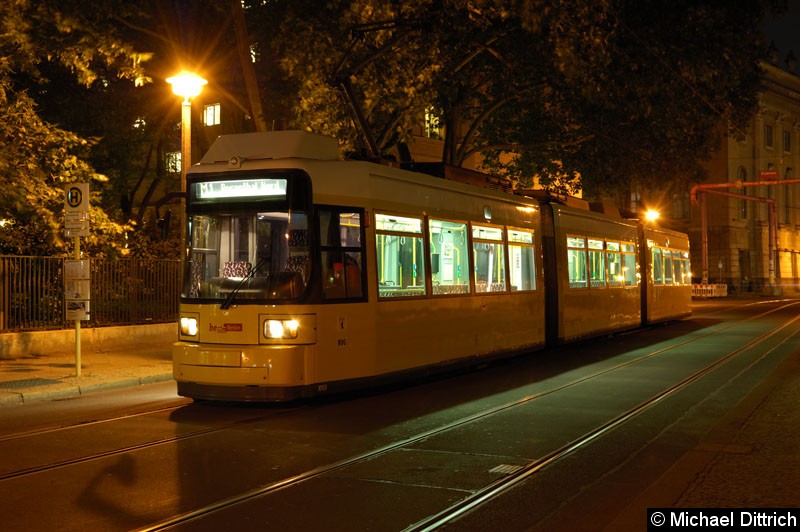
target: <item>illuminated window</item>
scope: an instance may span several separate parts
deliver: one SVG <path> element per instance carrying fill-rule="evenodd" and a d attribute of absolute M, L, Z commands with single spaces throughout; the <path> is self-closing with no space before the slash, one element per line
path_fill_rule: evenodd
<path fill-rule="evenodd" d="M 672 253 L 669 249 L 662 249 L 663 262 L 664 268 L 664 284 L 668 285 L 673 284 L 673 279 L 674 271 Z"/>
<path fill-rule="evenodd" d="M 581 237 L 567 236 L 567 252 L 568 266 L 569 284 L 570 288 L 588 288 L 587 263 L 586 238 Z"/>
<path fill-rule="evenodd" d="M 433 108 L 427 108 L 425 111 L 425 136 L 428 138 L 439 140 L 443 139 L 443 134 L 442 127 L 439 116 L 435 114 Z"/>
<path fill-rule="evenodd" d="M 509 251 L 509 269 L 511 286 L 511 290 L 529 291 L 536 289 L 536 278 L 534 256 L 534 236 L 533 232 L 524 230 L 508 229 Z"/>
<path fill-rule="evenodd" d="M 589 259 L 591 288 L 606 287 L 604 240 L 588 239 Z"/>
<path fill-rule="evenodd" d="M 430 252 L 432 285 L 432 294 L 437 295 L 466 294 L 470 293 L 469 274 L 469 257 L 467 231 L 466 223 L 435 220 L 431 219 L 429 223 L 430 239 Z"/>
<path fill-rule="evenodd" d="M 691 273 L 689 269 L 689 252 L 672 251 L 672 257 L 674 268 L 674 276 L 673 280 L 675 285 L 682 285 L 691 284 Z"/>
<path fill-rule="evenodd" d="M 652 280 L 654 285 L 663 285 L 664 283 L 663 260 L 661 248 L 655 246 L 653 242 L 649 240 L 648 245 L 651 249 L 651 260 L 652 264 L 651 269 Z"/>
<path fill-rule="evenodd" d="M 204 105 L 203 120 L 204 125 L 209 126 L 220 125 L 220 107 L 221 107 L 219 103 Z"/>
<path fill-rule="evenodd" d="M 637 277 L 636 246 L 632 243 L 621 243 L 622 272 L 623 280 L 625 286 L 636 286 L 638 283 Z"/>
<path fill-rule="evenodd" d="M 502 228 L 472 225 L 473 255 L 475 274 L 476 292 L 501 292 L 506 291 L 505 268 L 505 248 Z"/>
<path fill-rule="evenodd" d="M 425 296 L 426 292 L 425 273 L 425 257 L 422 232 L 423 226 L 421 218 L 381 214 L 375 214 L 375 221 L 377 261 L 376 265 L 379 285 L 379 297 L 384 298 Z"/>
<path fill-rule="evenodd" d="M 620 245 L 618 242 L 607 242 L 606 246 L 607 250 L 608 274 L 608 282 L 609 286 L 624 286 L 624 279 L 622 262 L 621 258 Z"/>
<path fill-rule="evenodd" d="M 181 152 L 169 152 L 165 154 L 166 171 L 169 173 L 181 173 Z"/>

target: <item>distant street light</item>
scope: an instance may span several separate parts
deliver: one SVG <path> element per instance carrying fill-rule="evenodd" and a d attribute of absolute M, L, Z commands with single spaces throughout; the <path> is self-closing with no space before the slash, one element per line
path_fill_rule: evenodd
<path fill-rule="evenodd" d="M 654 222 L 655 221 L 660 217 L 660 213 L 658 211 L 654 210 L 650 209 L 652 210 L 647 210 L 645 213 L 645 219 L 650 222 Z"/>
<path fill-rule="evenodd" d="M 183 98 L 182 106 L 181 125 L 181 192 L 186 193 L 186 175 L 187 169 L 191 164 L 191 103 L 190 99 L 200 94 L 203 86 L 207 84 L 207 80 L 187 71 L 181 71 L 180 73 L 165 80 L 171 84 L 173 93 Z"/>

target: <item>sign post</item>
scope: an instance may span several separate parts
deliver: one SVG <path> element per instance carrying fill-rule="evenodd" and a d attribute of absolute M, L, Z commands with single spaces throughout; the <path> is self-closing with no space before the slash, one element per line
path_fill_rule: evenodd
<path fill-rule="evenodd" d="M 74 251 L 73 260 L 66 260 L 64 278 L 65 284 L 66 320 L 74 320 L 75 328 L 76 376 L 81 377 L 81 320 L 89 320 L 90 285 L 91 287 L 89 260 L 81 258 L 80 245 L 80 236 L 89 236 L 89 183 L 73 183 L 66 185 L 65 194 L 65 236 L 74 238 Z"/>

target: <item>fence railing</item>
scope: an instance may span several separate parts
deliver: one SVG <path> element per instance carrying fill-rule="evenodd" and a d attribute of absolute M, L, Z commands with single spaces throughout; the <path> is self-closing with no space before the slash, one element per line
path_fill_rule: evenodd
<path fill-rule="evenodd" d="M 177 319 L 180 281 L 180 261 L 144 259 L 91 259 L 91 292 L 89 310 L 90 320 L 82 322 L 87 326 L 127 325 L 173 321 Z M 73 326 L 73 322 L 66 322 L 64 284 L 64 258 L 0 256 L 0 332 L 57 329 Z"/>

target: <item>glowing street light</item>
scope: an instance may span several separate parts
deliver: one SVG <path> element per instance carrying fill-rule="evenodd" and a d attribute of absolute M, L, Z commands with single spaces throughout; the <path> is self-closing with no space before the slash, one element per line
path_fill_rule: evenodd
<path fill-rule="evenodd" d="M 206 80 L 192 73 L 182 70 L 180 73 L 165 80 L 171 84 L 173 93 L 183 98 L 181 118 L 181 161 L 180 174 L 181 180 L 180 191 L 186 201 L 186 177 L 188 167 L 191 163 L 191 104 L 190 99 L 200 94 L 203 86 L 207 84 Z M 181 271 L 184 271 L 187 246 L 187 226 L 185 216 L 185 209 L 182 208 L 180 220 L 181 224 L 181 245 L 184 250 L 181 254 Z"/>
<path fill-rule="evenodd" d="M 645 219 L 649 222 L 655 222 L 660 217 L 660 213 L 658 211 L 650 209 L 645 212 Z"/>
<path fill-rule="evenodd" d="M 180 73 L 165 80 L 171 84 L 173 93 L 183 98 L 182 106 L 181 125 L 181 192 L 186 193 L 186 174 L 187 168 L 191 163 L 191 104 L 190 99 L 200 94 L 202 87 L 209 82 L 193 73 L 182 71 Z"/>

